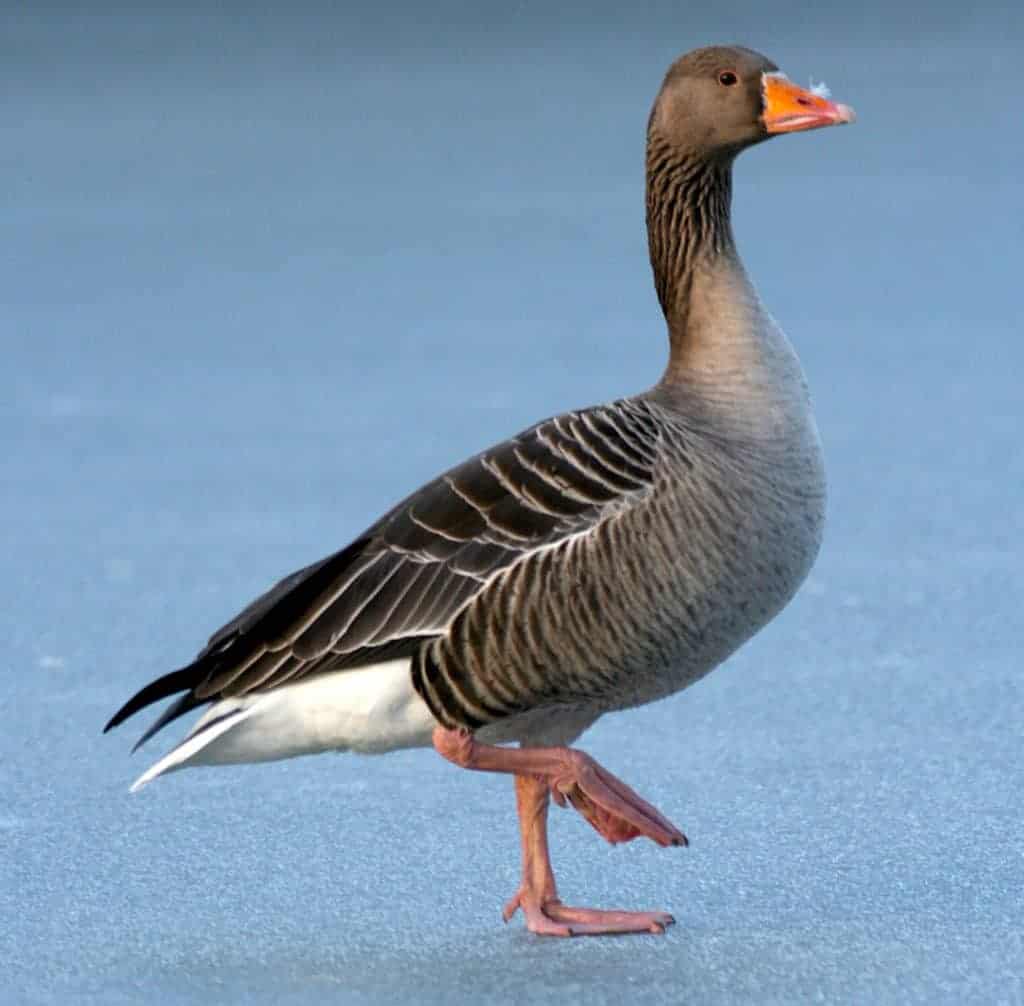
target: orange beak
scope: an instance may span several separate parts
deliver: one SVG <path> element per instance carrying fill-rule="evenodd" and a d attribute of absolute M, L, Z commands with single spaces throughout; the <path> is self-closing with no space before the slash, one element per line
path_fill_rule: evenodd
<path fill-rule="evenodd" d="M 783 76 L 764 74 L 762 90 L 764 108 L 762 120 L 768 133 L 772 135 L 782 133 L 800 131 L 853 122 L 856 115 L 850 106 L 836 103 L 794 84 Z"/>

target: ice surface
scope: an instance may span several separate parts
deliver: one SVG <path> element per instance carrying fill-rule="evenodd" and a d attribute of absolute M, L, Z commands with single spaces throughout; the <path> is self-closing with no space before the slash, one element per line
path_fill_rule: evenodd
<path fill-rule="evenodd" d="M 0 618 L 5 646 L 0 770 L 0 1000 L 19 1003 L 587 1002 L 996 1002 L 1024 997 L 1021 636 L 1024 541 L 1020 296 L 1022 231 L 1020 13 L 929 7 L 928 21 L 894 6 L 702 5 L 590 5 L 574 15 L 531 0 L 486 20 L 479 5 L 443 3 L 345 17 L 309 9 L 277 19 L 242 6 L 218 14 L 74 13 L 37 4 L 5 17 L 0 158 L 0 512 L 4 533 Z M 800 350 L 816 398 L 831 480 L 830 528 L 818 567 L 792 608 L 721 670 L 681 697 L 598 723 L 584 745 L 686 829 L 692 849 L 608 848 L 574 815 L 554 814 L 554 855 L 564 896 L 587 903 L 671 909 L 680 922 L 666 937 L 544 943 L 498 917 L 517 880 L 517 841 L 509 782 L 457 772 L 426 752 L 181 773 L 132 798 L 126 790 L 147 756 L 127 757 L 143 723 L 100 737 L 105 719 L 140 684 L 189 658 L 208 633 L 276 577 L 343 544 L 388 504 L 448 464 L 546 414 L 640 389 L 657 378 L 665 347 L 645 259 L 641 171 L 644 116 L 667 62 L 683 48 L 727 38 L 763 49 L 793 77 L 820 71 L 861 116 L 855 127 L 775 140 L 741 158 L 736 181 L 736 225 L 750 273 Z"/>

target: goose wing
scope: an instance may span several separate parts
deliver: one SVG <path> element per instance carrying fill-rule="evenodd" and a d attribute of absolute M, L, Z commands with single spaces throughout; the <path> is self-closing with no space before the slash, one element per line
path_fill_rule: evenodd
<path fill-rule="evenodd" d="M 403 500 L 346 548 L 281 580 L 217 632 L 193 662 L 154 681 L 133 696 L 106 725 L 108 730 L 149 704 L 183 691 L 138 743 L 194 707 L 219 698 L 272 689 L 315 673 L 345 669 L 410 654 L 426 641 L 443 633 L 460 609 L 487 584 L 530 553 L 596 527 L 611 514 L 645 496 L 652 486 L 660 437 L 658 422 L 645 401 L 624 400 L 548 419 L 456 466 Z"/>

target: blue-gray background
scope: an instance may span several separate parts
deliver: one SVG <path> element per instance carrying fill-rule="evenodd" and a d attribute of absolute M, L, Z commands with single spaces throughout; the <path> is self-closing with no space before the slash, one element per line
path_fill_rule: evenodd
<path fill-rule="evenodd" d="M 269 11 L 253 5 L 124 11 L 6 4 L 0 34 L 0 518 L 3 534 L 0 778 L 0 966 L 3 1002 L 544 1002 L 1020 1001 L 1024 993 L 1021 815 L 1022 324 L 1022 15 L 1007 4 L 785 3 L 384 3 Z M 326 758 L 175 776 L 131 798 L 126 786 L 162 746 L 128 760 L 137 724 L 101 739 L 102 722 L 140 684 L 189 658 L 209 632 L 276 577 L 343 544 L 392 501 L 447 465 L 546 414 L 642 389 L 659 375 L 666 346 L 648 273 L 642 218 L 642 145 L 647 109 L 668 61 L 685 48 L 724 39 L 764 50 L 798 81 L 823 78 L 861 114 L 855 127 L 775 140 L 738 162 L 735 211 L 742 251 L 765 299 L 799 348 L 814 391 L 831 474 L 830 530 L 820 562 L 792 608 L 718 672 L 683 696 L 599 723 L 583 743 L 686 828 L 692 849 L 608 848 L 572 814 L 554 815 L 555 862 L 568 900 L 674 910 L 680 923 L 665 937 L 545 943 L 497 917 L 517 881 L 517 838 L 509 782 L 457 772 L 426 751 L 380 759 Z"/>

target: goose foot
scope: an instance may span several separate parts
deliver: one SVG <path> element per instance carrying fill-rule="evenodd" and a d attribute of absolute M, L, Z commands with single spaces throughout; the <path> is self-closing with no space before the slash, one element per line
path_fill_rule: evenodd
<path fill-rule="evenodd" d="M 525 916 L 527 930 L 538 935 L 564 937 L 588 935 L 609 935 L 639 933 L 664 934 L 666 927 L 675 923 L 673 916 L 664 912 L 651 912 L 591 909 L 566 906 L 557 898 L 543 900 L 522 887 L 505 907 L 502 914 L 506 924 L 520 908 Z"/>
<path fill-rule="evenodd" d="M 661 846 L 687 846 L 687 837 L 656 809 L 623 782 L 585 753 L 566 748 L 566 763 L 563 771 L 549 777 L 548 783 L 552 797 L 560 807 L 571 806 L 579 813 L 611 844 L 626 842 L 641 836 L 646 836 Z"/>

